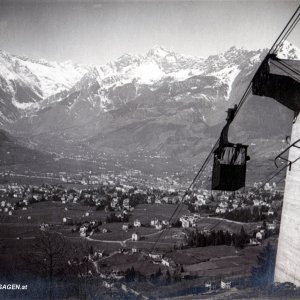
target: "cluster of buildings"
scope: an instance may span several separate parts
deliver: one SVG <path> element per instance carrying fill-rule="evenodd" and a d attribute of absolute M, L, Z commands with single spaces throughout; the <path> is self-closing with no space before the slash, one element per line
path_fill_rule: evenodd
<path fill-rule="evenodd" d="M 267 183 L 260 188 L 249 189 L 243 192 L 241 190 L 234 193 L 225 191 L 221 192 L 202 190 L 195 191 L 186 196 L 185 201 L 193 212 L 203 211 L 204 208 L 208 213 L 220 215 L 240 208 L 255 207 L 262 207 L 263 206 L 268 209 L 267 216 L 274 215 L 274 212 L 280 208 L 282 203 L 283 192 L 276 189 L 276 184 L 271 184 Z M 261 183 L 255 183 L 253 187 L 259 187 Z"/>

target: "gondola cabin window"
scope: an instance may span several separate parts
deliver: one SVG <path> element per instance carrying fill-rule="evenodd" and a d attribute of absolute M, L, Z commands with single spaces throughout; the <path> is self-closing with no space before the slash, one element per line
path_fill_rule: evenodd
<path fill-rule="evenodd" d="M 230 144 L 219 146 L 214 152 L 214 160 L 212 182 L 212 190 L 221 190 L 234 191 L 239 189 L 245 186 L 246 172 L 246 161 L 248 160 L 247 153 L 247 145 L 237 144 Z"/>
<path fill-rule="evenodd" d="M 221 164 L 232 165 L 240 165 L 245 164 L 246 160 L 246 150 L 245 148 L 235 147 L 223 147 L 223 148 L 221 151 L 220 157 L 219 159 L 217 155 L 217 158 Z"/>

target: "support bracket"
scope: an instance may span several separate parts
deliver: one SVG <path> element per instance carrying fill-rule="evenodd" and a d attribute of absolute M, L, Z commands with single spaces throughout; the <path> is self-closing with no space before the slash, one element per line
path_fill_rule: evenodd
<path fill-rule="evenodd" d="M 298 140 L 294 142 L 294 143 L 290 145 L 284 150 L 279 154 L 278 154 L 274 160 L 274 163 L 277 168 L 279 167 L 277 163 L 277 160 L 280 159 L 288 162 L 289 170 L 290 172 L 292 164 L 296 162 L 296 161 L 300 159 L 300 155 L 296 160 L 292 161 L 290 161 L 290 160 L 284 157 L 282 157 L 283 154 L 287 152 L 290 148 L 294 147 L 300 149 L 300 140 L 299 138 Z M 299 145 L 296 144 L 298 144 L 299 142 Z"/>

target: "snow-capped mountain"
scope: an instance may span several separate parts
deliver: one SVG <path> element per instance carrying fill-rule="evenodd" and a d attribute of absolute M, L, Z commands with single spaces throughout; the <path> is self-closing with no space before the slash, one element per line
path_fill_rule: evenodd
<path fill-rule="evenodd" d="M 0 121 L 3 127 L 19 135 L 34 137 L 37 144 L 77 142 L 97 150 L 104 149 L 129 152 L 144 150 L 174 155 L 183 155 L 192 143 L 196 152 L 201 148 L 201 141 L 209 141 L 211 136 L 217 132 L 225 119 L 225 110 L 239 100 L 252 75 L 266 54 L 266 50 L 250 51 L 233 47 L 222 53 L 205 58 L 188 56 L 169 51 L 162 47 L 156 46 L 143 55 L 135 55 L 125 54 L 115 61 L 99 66 L 79 66 L 70 62 L 62 63 L 49 62 L 14 56 L 4 52 L 0 52 Z M 263 108 L 264 104 L 253 101 L 242 122 L 255 127 L 254 134 L 260 123 L 255 118 L 266 120 Z M 300 58 L 300 51 L 287 42 L 281 48 L 279 55 L 295 59 Z M 284 113 L 276 121 L 284 121 Z M 240 125 L 239 134 L 244 130 Z M 272 131 L 272 124 L 268 132 Z M 269 114 L 275 119 L 273 114 Z"/>
<path fill-rule="evenodd" d="M 131 84 L 135 86 L 137 96 L 140 90 L 146 86 L 153 90 L 165 82 L 173 83 L 185 81 L 196 76 L 210 76 L 216 79 L 215 85 L 226 88 L 224 99 L 228 100 L 233 82 L 240 71 L 240 63 L 244 60 L 244 56 L 249 56 L 248 51 L 232 48 L 218 56 L 212 56 L 207 59 L 182 55 L 174 52 L 169 51 L 162 47 L 155 46 L 144 55 L 133 55 L 125 54 L 116 60 L 105 65 L 92 67 L 73 64 L 69 61 L 64 63 L 48 62 L 44 60 L 34 60 L 9 54 L 3 51 L 0 52 L 0 67 L 1 89 L 4 94 L 1 98 L 5 105 L 10 104 L 10 109 L 17 114 L 25 111 L 29 115 L 54 103 L 63 101 L 68 95 L 99 86 L 97 95 L 88 98 L 92 105 L 105 111 L 117 108 L 119 103 L 116 99 L 111 99 L 112 91 Z M 16 120 L 15 114 L 10 119 L 5 113 L 2 122 Z M 197 85 L 191 88 L 196 89 Z"/>
<path fill-rule="evenodd" d="M 74 86 L 76 82 L 80 80 L 84 74 L 88 72 L 90 68 L 74 64 L 69 61 L 63 63 L 49 62 L 42 60 L 33 60 L 27 57 L 22 57 L 11 55 L 4 51 L 0 51 L 0 88 L 1 94 L 0 98 L 1 104 L 0 111 L 3 113 L 0 117 L 0 123 L 15 121 L 18 117 L 23 116 L 23 113 L 39 108 L 39 103 L 44 100 L 54 95 L 68 90 Z"/>

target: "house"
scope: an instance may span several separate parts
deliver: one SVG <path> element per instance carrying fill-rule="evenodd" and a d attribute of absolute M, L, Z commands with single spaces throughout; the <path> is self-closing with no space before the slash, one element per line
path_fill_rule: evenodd
<path fill-rule="evenodd" d="M 203 285 L 207 288 L 211 289 L 211 285 L 212 287 L 211 281 L 205 282 L 205 285 Z"/>
<path fill-rule="evenodd" d="M 157 223 L 158 225 L 159 221 L 156 217 L 154 220 L 153 218 L 150 222 L 151 227 L 152 226 L 156 226 Z"/>
<path fill-rule="evenodd" d="M 226 207 L 217 207 L 215 212 L 218 214 L 226 213 L 227 209 Z"/>
<path fill-rule="evenodd" d="M 238 207 L 238 203 L 233 203 L 232 206 L 233 209 L 237 209 Z"/>
<path fill-rule="evenodd" d="M 81 228 L 80 226 L 79 232 L 81 237 L 86 237 L 87 235 L 87 228 L 84 224 Z"/>
<path fill-rule="evenodd" d="M 132 241 L 138 241 L 140 238 L 138 234 L 137 233 L 133 233 L 132 236 Z"/>
<path fill-rule="evenodd" d="M 105 281 L 104 280 L 102 284 L 105 288 L 110 289 L 115 285 L 113 283 L 109 283 Z"/>
<path fill-rule="evenodd" d="M 162 264 L 163 265 L 169 267 L 170 267 L 170 262 L 167 258 L 163 258 L 161 262 Z"/>
<path fill-rule="evenodd" d="M 162 228 L 162 224 L 158 223 L 155 225 L 155 227 L 157 230 L 161 230 Z"/>
<path fill-rule="evenodd" d="M 134 221 L 134 227 L 141 227 L 141 222 L 137 219 L 135 220 Z"/>
<path fill-rule="evenodd" d="M 250 238 L 250 240 L 249 244 L 253 246 L 259 245 L 262 243 L 260 242 L 259 242 L 257 238 Z"/>
<path fill-rule="evenodd" d="M 274 214 L 274 210 L 271 208 L 270 208 L 267 213 L 268 216 L 272 216 L 271 215 L 273 216 Z"/>
<path fill-rule="evenodd" d="M 110 231 L 106 228 L 103 228 L 102 231 L 102 233 L 108 233 Z"/>
<path fill-rule="evenodd" d="M 161 200 L 160 199 L 156 199 L 155 202 L 155 204 L 161 204 Z"/>
<path fill-rule="evenodd" d="M 161 260 L 162 258 L 162 254 L 160 254 L 154 253 L 156 254 L 149 253 L 149 257 L 156 260 Z"/>
<path fill-rule="evenodd" d="M 253 200 L 253 205 L 255 206 L 259 206 L 260 204 L 260 200 L 256 199 Z"/>
<path fill-rule="evenodd" d="M 260 231 L 256 233 L 256 239 L 261 240 L 265 237 L 265 233 L 264 230 L 260 230 Z"/>
<path fill-rule="evenodd" d="M 215 281 L 207 281 L 209 282 L 205 282 L 205 288 L 209 289 L 211 291 L 212 290 L 216 290 L 216 286 L 217 288 L 216 283 Z"/>
<path fill-rule="evenodd" d="M 167 220 L 163 220 L 162 223 L 164 226 L 169 226 L 169 221 Z"/>
<path fill-rule="evenodd" d="M 129 199 L 127 198 L 123 200 L 123 207 L 128 210 L 130 209 Z"/>
<path fill-rule="evenodd" d="M 63 218 L 63 223 L 66 225 L 72 225 L 73 223 L 73 222 L 72 218 L 66 217 Z"/>
<path fill-rule="evenodd" d="M 33 194 L 32 198 L 36 200 L 37 201 L 41 201 L 42 199 L 42 195 L 40 194 Z"/>
<path fill-rule="evenodd" d="M 165 257 L 166 258 L 162 258 L 161 263 L 163 265 L 169 267 L 176 267 L 176 265 L 174 261 L 169 258 Z"/>
<path fill-rule="evenodd" d="M 123 224 L 122 227 L 123 230 L 126 231 L 129 229 L 129 224 Z"/>
<path fill-rule="evenodd" d="M 50 227 L 49 224 L 46 224 L 44 223 L 40 225 L 40 229 L 41 231 L 45 231 L 49 230 Z"/>
<path fill-rule="evenodd" d="M 89 260 L 92 261 L 96 261 L 105 256 L 107 256 L 107 253 L 103 250 L 96 250 L 96 252 L 95 250 L 93 254 L 92 252 L 90 253 L 89 254 Z"/>
<path fill-rule="evenodd" d="M 165 196 L 164 198 L 163 196 L 162 202 L 166 203 L 167 205 L 169 202 L 169 198 Z"/>
<path fill-rule="evenodd" d="M 113 198 L 111 201 L 111 207 L 114 208 L 118 205 L 118 199 L 117 198 Z"/>
<path fill-rule="evenodd" d="M 276 228 L 276 224 L 274 223 L 267 223 L 266 225 L 268 230 L 275 230 Z"/>
<path fill-rule="evenodd" d="M 182 225 L 182 228 L 189 228 L 190 226 L 190 224 L 189 219 L 183 216 L 183 217 L 180 218 L 180 221 Z"/>
<path fill-rule="evenodd" d="M 195 206 L 199 207 L 206 204 L 206 200 L 204 196 L 205 195 L 198 195 L 196 196 L 197 200 L 195 202 Z"/>
<path fill-rule="evenodd" d="M 231 281 L 227 281 L 221 280 L 221 289 L 230 289 L 231 287 Z"/>

